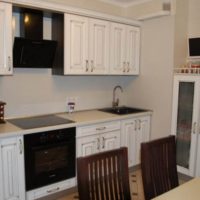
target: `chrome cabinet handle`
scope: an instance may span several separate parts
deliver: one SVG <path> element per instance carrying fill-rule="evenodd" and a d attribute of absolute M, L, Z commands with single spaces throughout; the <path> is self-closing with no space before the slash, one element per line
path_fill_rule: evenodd
<path fill-rule="evenodd" d="M 86 60 L 86 72 L 88 72 L 89 68 L 89 62 L 90 61 Z"/>
<path fill-rule="evenodd" d="M 101 128 L 96 128 L 96 130 L 99 130 L 97 131 L 101 130 L 105 130 L 107 128 L 105 127 L 99 127 Z"/>
<path fill-rule="evenodd" d="M 102 137 L 102 149 L 106 148 L 105 147 L 105 139 L 106 138 Z"/>
<path fill-rule="evenodd" d="M 100 140 L 101 139 L 97 138 L 97 149 L 100 150 Z"/>
<path fill-rule="evenodd" d="M 192 129 L 192 133 L 195 134 L 196 132 L 196 127 L 197 123 L 195 122 L 194 121 Z"/>
<path fill-rule="evenodd" d="M 123 65 L 123 72 L 126 72 L 126 62 L 124 60 Z"/>
<path fill-rule="evenodd" d="M 126 125 L 133 125 L 135 123 L 131 122 L 127 122 L 127 123 L 124 124 Z"/>
<path fill-rule="evenodd" d="M 8 56 L 8 71 L 11 71 L 11 58 L 12 57 Z"/>
<path fill-rule="evenodd" d="M 141 130 L 141 120 L 139 118 L 138 122 L 139 124 L 139 128 L 137 129 Z"/>
<path fill-rule="evenodd" d="M 61 189 L 59 188 L 61 187 L 59 187 L 49 190 L 47 190 L 47 193 L 50 193 L 55 192 Z"/>
<path fill-rule="evenodd" d="M 23 148 L 22 139 L 19 139 L 19 146 L 20 154 L 24 153 L 23 152 Z"/>
<path fill-rule="evenodd" d="M 135 120 L 135 126 L 134 130 L 136 131 L 138 128 L 138 120 Z"/>
<path fill-rule="evenodd" d="M 127 62 L 127 72 L 131 71 L 130 70 L 130 62 Z"/>
<path fill-rule="evenodd" d="M 95 61 L 91 60 L 91 72 L 93 72 L 94 68 L 94 62 Z"/>

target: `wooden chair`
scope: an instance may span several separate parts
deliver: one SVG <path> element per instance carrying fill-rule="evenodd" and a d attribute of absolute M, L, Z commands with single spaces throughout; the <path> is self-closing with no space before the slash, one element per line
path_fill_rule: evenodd
<path fill-rule="evenodd" d="M 131 200 L 130 192 L 129 177 L 128 167 L 127 150 L 126 146 L 118 149 L 107 151 L 95 154 L 88 156 L 77 158 L 77 175 L 78 185 L 79 199 L 82 200 Z"/>
<path fill-rule="evenodd" d="M 178 181 L 178 177 L 176 163 L 176 151 L 175 136 L 169 136 L 164 138 L 163 138 L 144 143 L 141 144 L 141 161 L 142 177 L 144 189 L 145 199 L 148 200 L 168 191 L 173 188 L 179 185 Z"/>

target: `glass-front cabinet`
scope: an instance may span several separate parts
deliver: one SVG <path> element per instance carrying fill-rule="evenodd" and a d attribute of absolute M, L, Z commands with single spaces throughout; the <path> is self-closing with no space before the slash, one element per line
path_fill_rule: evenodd
<path fill-rule="evenodd" d="M 199 131 L 200 124 L 198 118 L 199 120 L 200 97 L 199 99 L 200 91 L 200 77 L 196 76 L 189 76 L 176 75 L 174 79 L 173 103 L 172 126 L 172 134 L 176 135 L 177 141 L 176 140 L 177 159 L 178 171 L 184 174 L 192 176 L 196 176 L 197 162 L 198 139 Z"/>

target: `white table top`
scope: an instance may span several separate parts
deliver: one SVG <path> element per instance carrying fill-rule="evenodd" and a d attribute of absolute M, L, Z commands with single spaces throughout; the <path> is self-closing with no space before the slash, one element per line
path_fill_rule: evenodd
<path fill-rule="evenodd" d="M 200 178 L 195 178 L 183 184 L 157 197 L 152 199 L 153 200 L 200 200 Z"/>

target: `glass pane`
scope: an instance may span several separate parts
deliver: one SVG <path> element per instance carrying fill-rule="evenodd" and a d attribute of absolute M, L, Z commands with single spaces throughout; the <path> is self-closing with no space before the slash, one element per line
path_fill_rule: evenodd
<path fill-rule="evenodd" d="M 194 83 L 192 82 L 180 82 L 179 85 L 178 107 L 177 128 L 177 164 L 185 168 L 189 168 L 190 150 L 191 139 L 192 125 L 193 106 L 194 94 Z"/>
<path fill-rule="evenodd" d="M 56 145 L 56 147 L 44 149 L 45 150 L 40 150 L 35 152 L 35 169 L 36 175 L 37 175 L 41 173 L 45 173 L 53 171 L 60 169 L 67 168 L 68 163 L 68 159 L 67 158 L 69 157 L 68 152 L 68 148 L 67 146 L 63 146 L 57 147 Z"/>

